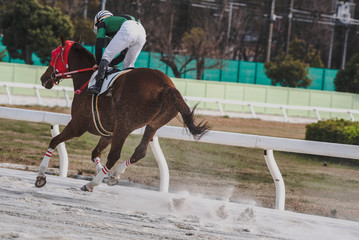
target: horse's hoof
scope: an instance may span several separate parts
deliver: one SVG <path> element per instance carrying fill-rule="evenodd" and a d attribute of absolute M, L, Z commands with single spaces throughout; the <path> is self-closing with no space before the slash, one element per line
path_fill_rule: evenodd
<path fill-rule="evenodd" d="M 44 186 L 46 183 L 46 176 L 38 176 L 36 179 L 35 186 L 39 188 Z"/>
<path fill-rule="evenodd" d="M 81 188 L 82 191 L 91 192 L 94 190 L 92 189 L 88 189 L 86 185 L 85 185 L 82 187 Z"/>
<path fill-rule="evenodd" d="M 109 186 L 113 186 L 118 184 L 119 180 L 116 178 L 112 176 L 111 175 L 108 179 L 107 184 Z"/>

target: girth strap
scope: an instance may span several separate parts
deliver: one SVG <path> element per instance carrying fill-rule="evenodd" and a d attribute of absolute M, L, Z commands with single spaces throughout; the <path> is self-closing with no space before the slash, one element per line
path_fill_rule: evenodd
<path fill-rule="evenodd" d="M 104 129 L 101 123 L 101 122 L 98 109 L 98 95 L 94 96 L 93 94 L 92 97 L 92 112 L 94 124 L 98 132 L 103 136 L 112 136 L 113 132 L 108 131 Z"/>

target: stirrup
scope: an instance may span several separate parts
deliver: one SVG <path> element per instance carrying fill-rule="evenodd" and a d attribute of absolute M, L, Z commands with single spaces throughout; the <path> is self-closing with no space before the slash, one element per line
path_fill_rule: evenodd
<path fill-rule="evenodd" d="M 96 84 L 88 88 L 87 92 L 90 94 L 97 95 L 100 91 L 101 87 L 96 86 Z"/>

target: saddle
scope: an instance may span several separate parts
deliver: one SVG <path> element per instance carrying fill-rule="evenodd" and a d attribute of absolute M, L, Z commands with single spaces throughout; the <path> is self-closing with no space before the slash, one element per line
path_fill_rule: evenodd
<path fill-rule="evenodd" d="M 118 77 L 134 69 L 120 70 L 115 68 L 109 67 L 106 72 L 104 81 L 102 85 L 102 87 L 98 95 L 96 96 L 98 96 L 102 94 L 108 90 L 113 84 Z M 89 82 L 88 87 L 95 85 L 96 82 L 95 78 L 98 72 L 97 69 L 92 75 Z"/>
<path fill-rule="evenodd" d="M 92 94 L 92 101 L 91 105 L 93 121 L 97 131 L 103 136 L 112 136 L 112 132 L 106 130 L 102 125 L 100 115 L 98 109 L 98 96 L 106 92 L 120 76 L 134 69 L 129 69 L 121 71 L 117 69 L 113 68 L 108 68 L 108 69 L 105 75 L 105 78 L 100 91 L 96 96 Z M 92 75 L 89 82 L 89 87 L 95 84 L 96 83 L 95 76 L 96 76 L 98 71 L 95 71 Z"/>

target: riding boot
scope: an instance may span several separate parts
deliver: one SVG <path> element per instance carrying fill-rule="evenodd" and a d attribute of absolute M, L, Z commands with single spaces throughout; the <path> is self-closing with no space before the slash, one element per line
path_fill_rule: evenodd
<path fill-rule="evenodd" d="M 95 78 L 96 82 L 95 85 L 92 86 L 88 88 L 88 93 L 91 94 L 97 95 L 100 91 L 103 83 L 104 82 L 105 74 L 107 67 L 109 63 L 107 60 L 103 59 L 102 59 L 100 63 L 98 68 L 98 72 Z"/>

